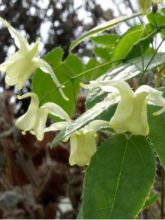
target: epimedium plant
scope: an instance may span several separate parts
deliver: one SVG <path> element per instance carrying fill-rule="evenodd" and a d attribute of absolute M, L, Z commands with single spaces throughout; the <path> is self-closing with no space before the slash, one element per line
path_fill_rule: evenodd
<path fill-rule="evenodd" d="M 42 60 L 38 54 L 39 40 L 32 44 L 28 44 L 27 40 L 6 21 L 2 17 L 0 20 L 8 29 L 19 50 L 0 65 L 0 70 L 6 73 L 5 80 L 8 85 L 14 85 L 21 90 L 25 82 L 32 74 L 32 91 L 17 97 L 18 99 L 31 98 L 29 108 L 21 117 L 16 120 L 16 125 L 23 133 L 30 132 L 40 141 L 44 139 L 44 133 L 50 131 L 60 131 L 52 142 L 50 147 L 54 147 L 61 141 L 70 141 L 70 156 L 69 161 L 70 165 L 84 166 L 85 174 L 80 212 L 77 218 L 88 219 L 99 218 L 103 219 L 136 218 L 145 207 L 155 201 L 156 196 L 150 195 L 155 180 L 157 157 L 161 165 L 165 169 L 165 140 L 164 136 L 165 120 L 165 103 L 163 82 L 165 67 L 165 53 L 158 51 L 165 39 L 165 9 L 158 10 L 157 5 L 160 1 L 142 1 L 138 0 L 141 12 L 130 16 L 119 17 L 94 28 L 77 39 L 71 45 L 69 54 L 63 61 L 63 52 L 61 48 L 56 48 L 50 52 Z M 132 27 L 121 36 L 106 32 L 119 24 L 141 16 L 146 16 L 147 23 L 142 22 Z M 91 39 L 93 55 L 86 64 L 78 55 L 71 52 L 78 44 L 87 39 Z M 75 109 L 75 101 L 77 96 L 82 88 L 88 91 L 86 102 L 86 112 L 73 121 L 72 116 Z M 153 43 L 157 34 L 161 35 L 161 40 L 157 46 L 153 47 Z M 103 139 L 97 134 L 99 130 L 106 135 Z M 48 126 L 46 122 L 50 115 L 52 123 Z M 146 79 L 153 79 L 150 85 Z M 150 7 L 154 9 L 151 13 Z"/>

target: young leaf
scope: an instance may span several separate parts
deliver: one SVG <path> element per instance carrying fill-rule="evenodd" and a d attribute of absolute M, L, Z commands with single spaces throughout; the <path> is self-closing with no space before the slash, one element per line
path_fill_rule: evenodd
<path fill-rule="evenodd" d="M 121 38 L 115 48 L 113 54 L 112 60 L 120 60 L 125 59 L 134 46 L 143 38 L 145 37 L 146 39 L 147 35 L 149 38 L 150 36 L 154 31 L 155 34 L 155 32 L 152 26 L 148 25 L 145 27 L 144 27 L 141 25 L 136 25 L 127 31 Z"/>
<path fill-rule="evenodd" d="M 83 35 L 82 35 L 74 41 L 72 43 L 70 47 L 70 50 L 72 50 L 79 44 L 86 39 L 90 38 L 91 37 L 96 34 L 103 32 L 107 30 L 109 30 L 113 28 L 117 25 L 128 20 L 138 16 L 141 14 L 139 13 L 135 14 L 134 14 L 130 16 L 125 16 L 119 17 L 107 22 L 96 27 L 90 30 L 86 33 Z"/>
<path fill-rule="evenodd" d="M 144 137 L 140 136 L 135 136 L 128 140 L 123 135 L 119 135 L 113 137 L 100 146 L 100 147 L 92 159 L 90 165 L 87 169 L 85 177 L 83 193 L 82 210 L 84 219 L 130 219 L 135 218 L 142 208 L 153 184 L 155 173 L 155 158 L 153 153 L 151 147 Z"/>

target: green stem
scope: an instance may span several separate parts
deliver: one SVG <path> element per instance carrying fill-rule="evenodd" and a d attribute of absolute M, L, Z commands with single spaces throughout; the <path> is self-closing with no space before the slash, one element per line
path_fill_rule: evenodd
<path fill-rule="evenodd" d="M 158 46 L 154 52 L 151 58 L 143 72 L 141 76 L 140 77 L 139 82 L 140 84 L 144 76 L 147 71 L 149 66 L 152 62 L 158 52 L 158 51 L 165 39 L 165 38 L 163 38 Z"/>
<path fill-rule="evenodd" d="M 59 88 L 61 88 L 71 81 L 73 81 L 73 80 L 78 78 L 86 74 L 91 72 L 92 71 L 97 71 L 95 70 L 102 68 L 100 67 L 105 67 L 105 66 L 120 62 L 124 61 L 120 59 L 120 60 L 113 61 L 109 61 L 96 66 L 96 67 L 91 68 L 78 74 L 77 75 L 72 77 L 68 77 L 68 78 L 64 83 L 63 81 L 62 85 L 57 88 L 56 87 L 53 89 L 42 98 L 41 102 L 43 102 L 45 98 L 49 95 L 50 95 L 55 92 L 58 91 Z"/>
<path fill-rule="evenodd" d="M 98 65 L 95 67 L 82 72 L 77 75 L 72 77 L 72 79 L 75 79 L 80 77 L 92 71 L 94 71 L 102 67 L 104 67 L 108 65 L 120 62 L 124 61 L 121 59 L 119 60 L 113 61 L 109 61 L 105 63 L 103 63 L 99 65 Z"/>

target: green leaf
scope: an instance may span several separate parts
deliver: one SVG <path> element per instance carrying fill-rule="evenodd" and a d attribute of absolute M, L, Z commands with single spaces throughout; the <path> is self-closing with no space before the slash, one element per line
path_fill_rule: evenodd
<path fill-rule="evenodd" d="M 82 209 L 84 219 L 130 219 L 135 218 L 142 208 L 153 184 L 155 173 L 155 158 L 151 148 L 145 137 L 139 136 L 135 136 L 128 140 L 123 135 L 119 135 L 113 137 L 100 146 L 100 147 L 94 156 L 86 172 L 84 183 Z"/>
<path fill-rule="evenodd" d="M 161 164 L 164 168 L 165 170 L 165 113 L 162 114 L 158 116 L 153 116 L 152 113 L 157 111 L 157 110 L 161 108 L 150 106 L 148 112 L 148 118 L 150 129 L 149 137 L 151 142 L 152 143 L 155 150 L 157 154 Z"/>
<path fill-rule="evenodd" d="M 71 54 L 63 61 L 62 62 L 63 52 L 61 48 L 56 48 L 49 53 L 44 57 L 46 61 L 50 64 L 54 71 L 57 77 L 61 84 L 65 84 L 64 92 L 67 96 L 69 99 L 69 101 L 64 100 L 58 90 L 56 86 L 48 74 L 43 73 L 42 71 L 38 69 L 34 75 L 32 81 L 32 91 L 36 93 L 39 97 L 40 103 L 42 104 L 46 102 L 54 102 L 58 104 L 66 110 L 70 116 L 71 116 L 75 107 L 75 100 L 80 88 L 79 84 L 80 80 L 79 78 L 71 79 L 71 77 L 75 77 L 75 76 L 83 71 L 83 65 L 80 59 L 75 55 Z"/>
<path fill-rule="evenodd" d="M 149 13 L 147 16 L 148 19 L 151 25 L 152 25 L 158 29 L 160 30 L 160 31 L 163 35 L 164 37 L 165 35 L 165 10 L 164 8 L 162 9 L 158 12 L 154 13 Z"/>
<path fill-rule="evenodd" d="M 144 30 L 142 26 L 141 25 L 137 25 L 128 30 L 121 38 L 115 48 L 113 54 L 113 60 L 120 60 L 125 59 L 127 55 L 132 48 L 135 43 L 136 42 L 143 36 L 144 32 Z"/>
<path fill-rule="evenodd" d="M 96 34 L 101 33 L 105 31 L 109 30 L 113 28 L 117 25 L 128 20 L 138 16 L 139 15 L 141 14 L 139 13 L 135 14 L 134 14 L 130 16 L 124 16 L 116 18 L 110 21 L 104 23 L 90 30 L 86 33 L 83 35 L 82 35 L 74 41 L 72 43 L 70 47 L 70 50 L 72 50 L 79 44 L 86 39 L 90 38 L 91 37 Z"/>
<path fill-rule="evenodd" d="M 51 63 L 49 64 L 53 66 L 55 65 L 59 65 L 62 61 L 64 53 L 63 54 L 63 49 L 60 47 L 58 47 L 54 49 L 45 56 L 45 59 Z"/>
<path fill-rule="evenodd" d="M 87 63 L 85 66 L 85 67 L 84 71 L 88 71 L 89 70 L 89 72 L 86 73 L 88 74 L 84 74 L 82 77 L 82 79 L 86 81 L 87 80 L 92 80 L 93 78 L 93 77 L 93 76 L 96 76 L 96 77 L 95 77 L 94 78 L 96 78 L 97 78 L 97 76 L 97 75 L 96 71 L 93 71 L 93 67 L 94 69 L 96 67 L 98 63 L 96 59 L 97 58 L 91 58 Z M 91 70 L 92 68 L 92 71 L 90 71 Z"/>
<path fill-rule="evenodd" d="M 96 57 L 100 57 L 102 59 L 106 61 L 109 61 L 111 56 L 110 55 L 110 51 L 106 48 L 98 47 L 96 47 L 93 49 L 95 54 L 96 54 Z"/>
<path fill-rule="evenodd" d="M 147 199 L 143 207 L 143 209 L 145 209 L 156 203 L 159 199 L 160 195 L 159 193 L 155 192 L 154 193 L 152 192 L 151 194 Z"/>
<path fill-rule="evenodd" d="M 100 45 L 108 47 L 114 45 L 119 37 L 118 35 L 112 34 L 103 34 L 105 35 L 96 36 L 91 38 L 92 41 L 97 44 L 101 44 Z"/>
<path fill-rule="evenodd" d="M 103 67 L 99 68 L 99 65 L 103 65 L 101 64 L 96 60 L 97 59 L 92 57 L 88 62 L 85 66 L 84 64 L 84 75 L 83 73 L 81 79 L 84 81 L 88 81 L 93 80 L 99 77 L 106 72 L 107 72 L 107 68 L 108 70 L 110 65 L 109 63 Z M 105 63 L 107 63 L 106 61 Z"/>
<path fill-rule="evenodd" d="M 153 13 L 149 13 L 147 16 L 148 20 L 152 26 L 153 25 L 155 27 L 160 27 L 165 25 L 165 9 L 160 10 L 159 12 Z"/>
<path fill-rule="evenodd" d="M 148 45 L 152 44 L 153 40 L 154 34 L 150 36 L 147 37 L 149 38 L 144 39 L 146 38 L 142 38 L 138 43 L 137 41 L 137 45 L 136 43 L 130 52 L 129 52 L 126 58 L 128 60 L 134 58 L 141 57 L 139 56 L 144 57 L 150 55 L 154 55 L 152 54 L 156 53 L 154 48 L 152 48 Z"/>
<path fill-rule="evenodd" d="M 149 25 L 144 28 L 142 25 L 137 25 L 128 30 L 121 38 L 115 48 L 113 54 L 112 60 L 121 60 L 125 59 L 134 46 L 143 38 L 149 36 L 154 31 L 152 27 L 150 26 Z"/>

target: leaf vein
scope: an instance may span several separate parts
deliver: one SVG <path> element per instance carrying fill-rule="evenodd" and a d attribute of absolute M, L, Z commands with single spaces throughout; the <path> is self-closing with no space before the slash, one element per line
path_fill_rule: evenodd
<path fill-rule="evenodd" d="M 112 214 L 116 199 L 116 197 L 118 190 L 119 186 L 122 173 L 123 169 L 123 165 L 125 160 L 126 153 L 128 145 L 128 140 L 125 144 L 125 149 L 123 155 L 122 161 L 121 162 L 119 174 L 117 178 L 116 191 L 115 189 L 114 197 L 112 203 L 112 205 L 108 214 L 109 218 L 111 218 Z"/>

